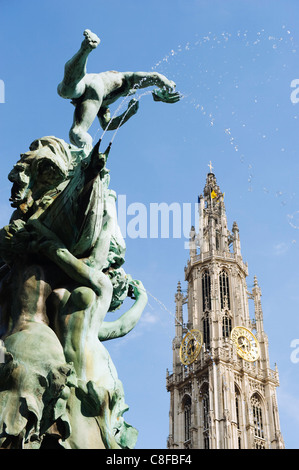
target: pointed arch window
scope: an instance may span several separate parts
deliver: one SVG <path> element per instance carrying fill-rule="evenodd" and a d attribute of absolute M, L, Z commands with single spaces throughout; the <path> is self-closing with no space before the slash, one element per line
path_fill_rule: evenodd
<path fill-rule="evenodd" d="M 203 342 L 205 345 L 206 349 L 209 349 L 210 347 L 210 325 L 209 314 L 206 314 L 203 319 Z"/>
<path fill-rule="evenodd" d="M 220 234 L 218 230 L 216 232 L 216 251 L 219 251 L 220 249 Z"/>
<path fill-rule="evenodd" d="M 228 313 L 229 312 L 225 312 L 224 316 L 223 314 L 222 325 L 222 332 L 223 338 L 225 338 L 229 337 L 232 329 L 232 322 L 231 318 Z"/>
<path fill-rule="evenodd" d="M 237 388 L 235 388 L 235 399 L 236 413 L 236 417 L 237 429 L 240 429 L 240 396 L 239 392 Z"/>
<path fill-rule="evenodd" d="M 251 398 L 251 404 L 253 419 L 254 429 L 254 433 L 255 437 L 261 438 L 264 439 L 263 417 L 262 406 L 261 400 L 258 394 L 254 394 Z"/>
<path fill-rule="evenodd" d="M 220 291 L 221 309 L 225 309 L 226 308 L 230 310 L 230 306 L 229 285 L 229 280 L 227 272 L 223 269 L 220 273 L 219 278 Z"/>
<path fill-rule="evenodd" d="M 191 438 L 191 402 L 192 404 L 191 399 L 189 395 L 186 395 L 183 400 L 184 418 L 184 428 L 185 442 L 190 440 Z"/>
<path fill-rule="evenodd" d="M 209 272 L 207 269 L 203 271 L 202 278 L 202 297 L 203 307 L 202 307 L 204 312 L 210 310 L 211 310 L 211 282 Z"/>
<path fill-rule="evenodd" d="M 240 449 L 242 448 L 241 435 L 241 426 L 242 418 L 241 413 L 242 415 L 241 401 L 241 397 L 240 392 L 237 386 L 235 386 L 235 401 L 236 421 L 237 426 L 238 444 L 238 448 Z"/>
<path fill-rule="evenodd" d="M 209 393 L 208 388 L 206 388 L 203 393 L 202 398 L 203 422 L 203 437 L 204 449 L 208 449 L 210 448 L 209 435 L 210 426 L 209 413 Z"/>

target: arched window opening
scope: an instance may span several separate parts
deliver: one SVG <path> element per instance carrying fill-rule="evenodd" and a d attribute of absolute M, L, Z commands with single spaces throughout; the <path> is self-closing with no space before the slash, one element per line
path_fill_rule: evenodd
<path fill-rule="evenodd" d="M 241 398 L 239 390 L 237 386 L 235 386 L 235 403 L 236 419 L 238 438 L 238 448 L 240 449 L 242 448 L 241 433 L 241 415 L 242 411 L 241 406 Z"/>
<path fill-rule="evenodd" d="M 262 404 L 260 398 L 258 394 L 254 394 L 251 398 L 251 405 L 253 418 L 254 428 L 254 433 L 255 437 L 261 438 L 264 439 L 263 417 L 262 408 Z"/>
<path fill-rule="evenodd" d="M 203 322 L 203 343 L 205 344 L 205 348 L 208 349 L 210 348 L 210 327 L 209 316 L 207 313 L 204 317 Z"/>
<path fill-rule="evenodd" d="M 189 395 L 186 395 L 183 401 L 184 413 L 184 426 L 185 438 L 185 442 L 190 440 L 191 438 L 191 399 Z"/>
<path fill-rule="evenodd" d="M 240 397 L 239 393 L 237 389 L 235 389 L 235 399 L 236 413 L 236 417 L 237 429 L 240 429 Z"/>
<path fill-rule="evenodd" d="M 216 251 L 220 251 L 220 235 L 219 231 L 216 231 Z"/>
<path fill-rule="evenodd" d="M 229 285 L 229 281 L 227 272 L 224 270 L 222 270 L 219 276 L 220 294 L 221 305 L 221 309 L 229 309 L 230 311 L 230 306 Z"/>
<path fill-rule="evenodd" d="M 204 449 L 209 449 L 210 447 L 209 434 L 210 425 L 209 414 L 209 392 L 206 388 L 202 396 L 202 400 L 203 420 L 203 437 Z"/>
<path fill-rule="evenodd" d="M 203 310 L 204 312 L 210 310 L 211 308 L 211 284 L 209 272 L 208 270 L 205 270 L 202 275 L 202 292 Z"/>
<path fill-rule="evenodd" d="M 223 338 L 229 337 L 232 329 L 232 322 L 231 318 L 228 313 L 229 312 L 225 312 L 222 322 L 222 334 Z"/>

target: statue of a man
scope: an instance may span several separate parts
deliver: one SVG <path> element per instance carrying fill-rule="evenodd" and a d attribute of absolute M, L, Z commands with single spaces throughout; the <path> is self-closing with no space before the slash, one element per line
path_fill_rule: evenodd
<path fill-rule="evenodd" d="M 75 107 L 74 119 L 70 132 L 70 142 L 78 147 L 91 147 L 92 139 L 88 132 L 88 130 L 97 116 L 103 129 L 112 130 L 116 129 L 137 112 L 139 104 L 137 100 L 131 100 L 126 111 L 119 116 L 111 119 L 109 106 L 121 97 L 125 97 L 135 93 L 139 89 L 157 85 L 162 91 L 152 93 L 155 100 L 171 103 L 177 102 L 180 98 L 179 93 L 173 91 L 176 85 L 162 74 L 155 72 L 122 72 L 110 71 L 99 73 L 86 73 L 87 55 L 100 44 L 100 39 L 89 30 L 84 30 L 85 37 L 78 52 L 66 63 L 63 81 L 58 86 L 58 93 L 62 98 L 71 99 Z"/>
<path fill-rule="evenodd" d="M 72 154 L 70 145 L 52 135 L 35 140 L 10 172 L 9 178 L 13 183 L 11 201 L 15 210 L 8 225 L 0 230 L 0 259 L 5 260 L 4 271 L 0 270 L 0 335 L 5 362 L 0 365 L 0 448 L 41 448 L 58 440 L 63 448 L 118 448 L 135 446 L 137 431 L 124 421 L 123 414 L 127 409 L 122 384 L 108 352 L 101 342 L 125 335 L 135 327 L 147 302 L 146 292 L 140 281 L 133 281 L 124 271 L 121 266 L 124 261 L 125 244 L 118 229 L 115 202 L 116 195 L 109 187 L 108 171 L 105 166 L 107 153 L 99 153 L 97 145 L 87 163 L 80 160 L 81 150 Z M 136 302 L 115 321 L 105 321 L 106 314 L 117 309 L 126 297 L 132 295 Z"/>

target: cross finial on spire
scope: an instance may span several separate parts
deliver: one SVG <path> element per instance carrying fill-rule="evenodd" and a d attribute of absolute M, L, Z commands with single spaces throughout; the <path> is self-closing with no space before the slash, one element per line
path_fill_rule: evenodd
<path fill-rule="evenodd" d="M 212 165 L 211 160 L 208 165 L 210 169 L 210 173 L 212 173 L 213 166 Z"/>

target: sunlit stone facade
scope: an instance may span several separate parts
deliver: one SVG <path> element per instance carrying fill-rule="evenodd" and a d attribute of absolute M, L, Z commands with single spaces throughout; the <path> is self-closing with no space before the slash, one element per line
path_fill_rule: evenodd
<path fill-rule="evenodd" d="M 173 340 L 173 365 L 172 372 L 167 372 L 166 385 L 170 395 L 169 432 L 167 447 L 171 449 L 193 448 L 198 449 L 224 449 L 285 448 L 281 433 L 276 393 L 276 388 L 279 384 L 278 370 L 270 368 L 268 348 L 268 339 L 263 326 L 263 314 L 261 304 L 261 291 L 255 276 L 251 292 L 247 286 L 248 266 L 242 259 L 238 225 L 234 222 L 231 232 L 228 230 L 224 199 L 213 173 L 208 173 L 203 194 L 199 199 L 199 227 L 198 234 L 192 226 L 190 234 L 190 256 L 185 270 L 186 292 L 179 282 L 175 296 L 176 309 L 175 336 Z M 251 331 L 257 340 L 259 348 L 259 358 L 253 362 L 240 357 L 231 338 L 231 330 L 237 326 L 241 326 Z M 190 364 L 185 365 L 181 362 L 180 349 L 182 339 L 192 328 L 202 332 L 203 344 L 197 359 Z M 249 302 L 253 302 L 254 312 L 254 319 L 250 318 Z"/>

